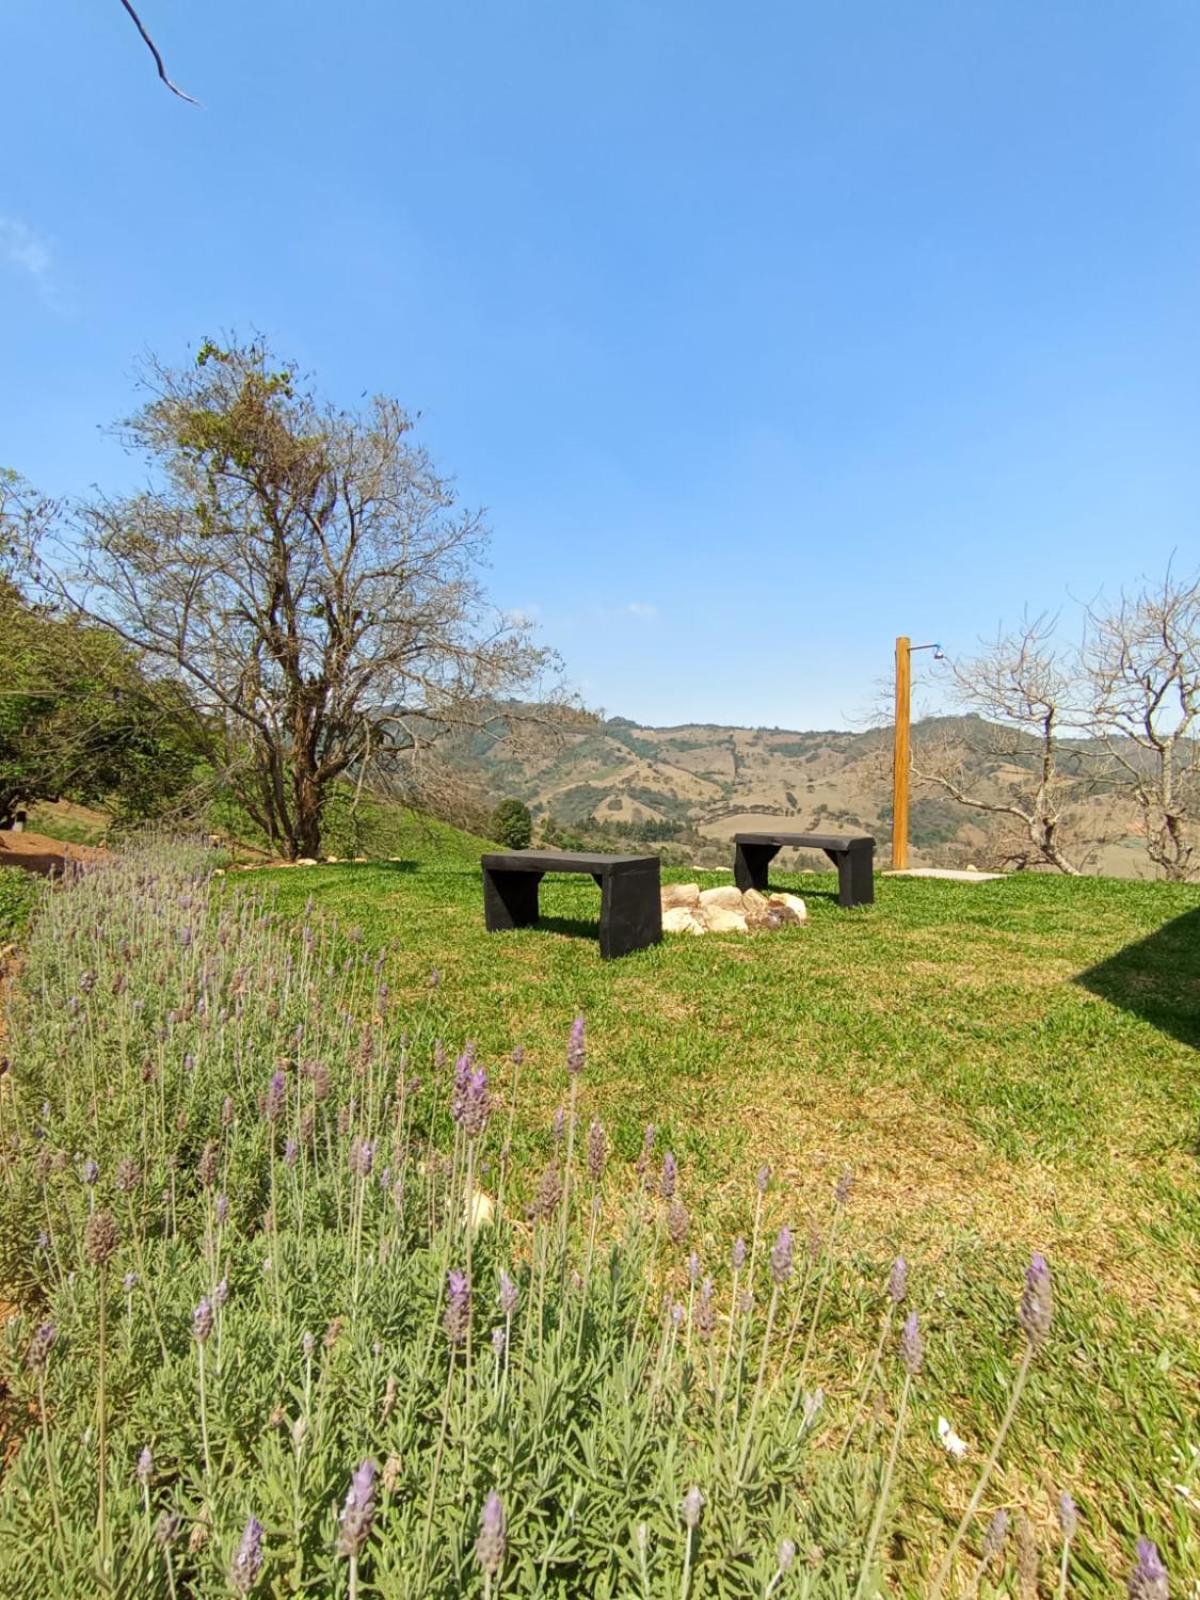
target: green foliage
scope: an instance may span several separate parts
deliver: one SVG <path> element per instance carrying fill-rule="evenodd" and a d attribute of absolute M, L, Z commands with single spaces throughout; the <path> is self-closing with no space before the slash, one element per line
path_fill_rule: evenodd
<path fill-rule="evenodd" d="M 0 578 L 0 632 L 6 648 L 5 690 L 0 696 L 0 824 L 8 824 L 17 808 L 40 799 L 68 798 L 83 804 L 103 804 L 128 821 L 157 815 L 188 787 L 197 760 L 198 728 L 183 698 L 169 686 L 152 685 L 139 670 L 132 654 L 107 629 L 46 613 L 28 604 L 15 586 Z"/>
<path fill-rule="evenodd" d="M 34 909 L 45 891 L 44 882 L 36 874 L 17 868 L 0 866 L 0 946 L 18 939 L 24 933 Z"/>
<path fill-rule="evenodd" d="M 532 816 L 527 805 L 515 798 L 505 798 L 497 807 L 492 818 L 492 831 L 499 842 L 510 849 L 527 849 L 532 841 Z"/>

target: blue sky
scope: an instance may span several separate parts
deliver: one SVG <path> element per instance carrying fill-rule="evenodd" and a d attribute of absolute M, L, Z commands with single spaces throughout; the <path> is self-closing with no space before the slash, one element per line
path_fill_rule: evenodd
<path fill-rule="evenodd" d="M 386 390 L 422 414 L 422 438 L 494 528 L 491 592 L 500 605 L 532 614 L 590 703 L 645 721 L 717 720 L 797 727 L 847 725 L 867 711 L 899 631 L 962 651 L 1026 606 L 1058 608 L 1200 554 L 1200 9 L 1189 0 L 1133 6 L 1027 0 L 718 6 L 705 0 L 448 0 L 422 5 L 385 0 L 140 0 L 173 75 L 205 104 L 199 111 L 169 97 L 116 0 L 8 0 L 0 20 L 0 374 L 0 459 L 53 493 L 129 486 L 138 472 L 99 427 L 129 411 L 138 352 L 183 358 L 206 334 L 259 329 L 342 402 Z"/>

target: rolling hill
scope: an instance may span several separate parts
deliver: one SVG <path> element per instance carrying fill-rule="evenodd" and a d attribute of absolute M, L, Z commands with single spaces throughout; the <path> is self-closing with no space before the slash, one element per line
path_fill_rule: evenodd
<path fill-rule="evenodd" d="M 891 730 L 791 730 L 696 723 L 655 728 L 618 717 L 566 726 L 553 740 L 480 742 L 459 757 L 478 766 L 491 793 L 524 799 L 543 831 L 591 840 L 623 838 L 662 848 L 669 859 L 714 866 L 728 861 L 730 836 L 772 818 L 799 831 L 868 831 L 884 845 L 891 832 Z M 913 865 L 998 865 L 1013 858 L 1014 834 L 1001 820 L 969 810 L 931 785 L 913 785 L 909 850 Z M 1124 814 L 1104 792 L 1088 793 L 1081 787 L 1067 811 L 1065 835 L 1077 843 L 1096 841 L 1088 866 L 1109 874 L 1134 877 L 1149 875 L 1132 814 Z M 988 755 L 990 726 L 975 717 L 926 719 L 913 727 L 915 761 L 950 742 L 958 746 L 982 793 L 996 799 L 1023 776 L 1024 759 Z"/>

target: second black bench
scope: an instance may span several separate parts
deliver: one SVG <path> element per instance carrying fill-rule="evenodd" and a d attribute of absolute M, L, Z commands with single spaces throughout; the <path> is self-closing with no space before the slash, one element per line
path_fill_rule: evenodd
<path fill-rule="evenodd" d="M 839 879 L 839 904 L 843 907 L 870 904 L 874 901 L 873 872 L 874 837 L 868 836 L 809 833 L 772 832 L 739 833 L 734 836 L 735 854 L 734 873 L 737 887 L 743 891 L 753 888 L 765 893 L 768 886 L 768 871 L 770 862 L 782 847 L 821 849 L 837 867 Z"/>
<path fill-rule="evenodd" d="M 592 876 L 601 889 L 599 933 L 600 954 L 607 960 L 662 941 L 660 862 L 657 856 L 623 856 L 581 852 L 556 852 L 529 850 L 484 855 L 482 859 L 485 924 L 490 932 L 532 925 L 539 916 L 539 883 L 546 872 L 580 873 Z"/>

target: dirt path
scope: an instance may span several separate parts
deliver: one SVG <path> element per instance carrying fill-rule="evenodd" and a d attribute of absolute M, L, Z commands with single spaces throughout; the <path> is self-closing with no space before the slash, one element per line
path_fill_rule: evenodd
<path fill-rule="evenodd" d="M 90 861 L 104 858 L 108 852 L 104 848 L 66 842 L 30 831 L 18 832 L 0 831 L 0 867 L 16 867 L 46 875 L 61 875 L 67 861 Z"/>

